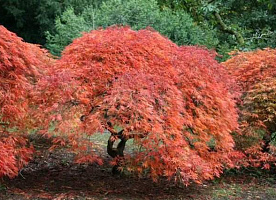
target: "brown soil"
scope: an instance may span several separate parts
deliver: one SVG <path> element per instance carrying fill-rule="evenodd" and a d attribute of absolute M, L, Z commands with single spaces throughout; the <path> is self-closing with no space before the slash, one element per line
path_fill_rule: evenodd
<path fill-rule="evenodd" d="M 50 199 L 59 200 L 79 200 L 118 199 L 213 199 L 276 199 L 276 183 L 275 176 L 270 175 L 264 178 L 261 178 L 250 175 L 231 175 L 205 184 L 199 185 L 192 184 L 187 187 L 176 185 L 165 180 L 161 180 L 157 183 L 152 182 L 150 178 L 139 178 L 131 175 L 115 176 L 111 175 L 111 166 L 107 164 L 109 159 L 106 155 L 106 164 L 99 166 L 95 164 L 89 165 L 82 165 L 73 163 L 73 155 L 68 153 L 64 150 L 57 150 L 53 152 L 48 152 L 49 142 L 45 140 L 40 140 L 35 143 L 37 151 L 35 158 L 31 163 L 22 170 L 17 178 L 11 180 L 5 178 L 0 185 L 0 199 L 7 200 L 46 200 Z M 265 191 L 269 188 L 269 192 Z"/>

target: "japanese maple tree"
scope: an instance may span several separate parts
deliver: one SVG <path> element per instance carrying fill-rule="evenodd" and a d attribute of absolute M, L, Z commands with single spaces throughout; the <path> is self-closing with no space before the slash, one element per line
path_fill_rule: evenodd
<path fill-rule="evenodd" d="M 36 82 L 48 66 L 51 60 L 47 53 L 39 47 L 35 45 L 23 42 L 21 38 L 17 37 L 14 33 L 9 32 L 5 27 L 0 26 L 0 177 L 4 175 L 11 177 L 17 175 L 19 169 L 29 161 L 32 155 L 33 148 L 29 146 L 25 136 L 24 138 L 26 128 L 31 121 L 27 120 L 27 116 L 29 108 L 29 104 L 30 94 L 33 89 Z"/>
<path fill-rule="evenodd" d="M 40 107 L 47 111 L 51 124 L 55 128 L 55 132 L 48 132 L 60 137 L 55 138 L 56 145 L 65 145 L 67 141 L 70 147 L 77 153 L 77 162 L 102 162 L 93 149 L 97 146 L 90 139 L 95 132 L 103 132 L 110 135 L 107 146 L 107 151 L 114 159 L 114 171 L 127 170 L 141 174 L 146 173 L 155 180 L 160 176 L 164 176 L 178 180 L 188 184 L 190 180 L 197 182 L 219 176 L 224 168 L 234 166 L 229 158 L 235 144 L 230 133 L 238 127 L 237 114 L 234 100 L 228 89 L 228 82 L 229 78 L 225 70 L 215 59 L 215 53 L 199 47 L 184 46 L 180 47 L 153 30 L 146 30 L 134 31 L 127 27 L 110 27 L 105 30 L 101 29 L 84 34 L 81 38 L 75 39 L 72 44 L 67 47 L 53 69 L 53 73 L 40 81 L 42 93 L 37 97 L 37 101 L 41 101 Z M 125 143 L 132 138 L 137 148 L 135 152 L 124 155 Z M 51 97 L 43 105 L 43 99 L 47 99 L 47 95 Z M 115 140 L 121 141 L 114 147 Z M 40 118 L 38 112 L 36 118 Z"/>
<path fill-rule="evenodd" d="M 240 133 L 235 135 L 237 148 L 243 151 L 247 155 L 249 163 L 255 166 L 262 166 L 269 169 L 269 163 L 275 163 L 276 159 L 275 155 L 276 151 L 275 144 L 276 146 L 276 65 L 276 49 L 257 50 L 253 52 L 249 52 L 239 53 L 228 60 L 224 64 L 231 74 L 236 80 L 238 85 L 237 90 L 241 91 L 241 101 L 239 105 L 240 109 Z"/>

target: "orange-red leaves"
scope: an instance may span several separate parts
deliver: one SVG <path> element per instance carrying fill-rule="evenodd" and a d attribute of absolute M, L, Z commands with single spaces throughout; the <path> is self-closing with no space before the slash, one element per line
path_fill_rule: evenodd
<path fill-rule="evenodd" d="M 268 162 L 276 162 L 275 152 L 273 145 L 273 134 L 276 130 L 276 101 L 275 103 L 276 95 L 276 49 L 265 49 L 263 50 L 258 50 L 251 52 L 240 53 L 235 56 L 224 63 L 223 63 L 229 71 L 232 76 L 237 80 L 237 84 L 241 87 L 235 88 L 242 93 L 241 100 L 239 105 L 240 109 L 240 129 L 241 133 L 235 136 L 238 149 L 244 151 L 248 158 L 248 161 L 254 166 L 260 166 L 264 163 L 263 168 L 268 168 Z"/>
<path fill-rule="evenodd" d="M 8 136 L 10 135 L 4 133 L 0 133 L 0 177 L 5 176 L 7 176 L 11 178 L 16 176 L 18 172 L 23 166 L 27 164 L 32 157 L 33 149 L 32 147 L 26 147 L 26 139 L 16 136 Z"/>
<path fill-rule="evenodd" d="M 4 126 L 0 125 L 0 178 L 4 175 L 11 177 L 16 176 L 19 170 L 25 165 L 26 165 L 32 156 L 33 150 L 27 143 L 26 139 L 24 137 L 24 130 L 28 129 L 30 124 L 32 124 L 34 119 L 29 105 L 33 103 L 32 94 L 37 82 L 48 68 L 52 60 L 44 49 L 43 51 L 39 46 L 23 42 L 21 38 L 18 37 L 0 25 L 0 122 L 4 122 Z M 15 125 L 18 132 L 6 132 L 7 127 L 15 129 Z M 31 118 L 27 117 L 31 114 Z"/>
<path fill-rule="evenodd" d="M 0 105 L 0 115 L 3 121 L 9 121 L 11 125 L 15 125 L 20 126 L 19 121 L 26 113 L 26 111 L 31 91 L 33 90 L 34 85 L 44 72 L 52 61 L 45 50 L 42 50 L 39 46 L 23 42 L 21 38 L 17 37 L 15 34 L 10 32 L 2 26 L 0 24 L 0 98 L 1 96 Z"/>
<path fill-rule="evenodd" d="M 276 49 L 269 49 L 262 50 L 257 50 L 252 52 L 248 52 L 238 53 L 237 55 L 222 64 L 227 68 L 230 73 L 237 81 L 238 85 L 240 85 L 242 92 L 246 92 L 252 88 L 255 84 L 261 82 L 266 79 L 276 76 Z"/>
<path fill-rule="evenodd" d="M 55 126 L 60 134 L 68 138 L 72 148 L 80 156 L 85 156 L 78 161 L 92 161 L 93 157 L 87 157 L 87 151 L 91 153 L 92 141 L 88 139 L 94 132 L 103 131 L 109 123 L 112 128 L 123 129 L 126 137 L 133 138 L 138 148 L 132 155 L 126 155 L 125 165 L 127 169 L 141 173 L 148 171 L 150 176 L 155 180 L 160 176 L 177 177 L 187 184 L 191 180 L 199 182 L 219 175 L 222 171 L 224 165 L 230 166 L 231 162 L 228 156 L 233 147 L 233 142 L 230 132 L 237 127 L 237 115 L 232 94 L 227 90 L 231 82 L 225 70 L 214 58 L 214 53 L 199 47 L 180 47 L 158 33 L 151 30 L 134 31 L 127 27 L 110 27 L 105 30 L 101 29 L 90 32 L 75 40 L 64 51 L 62 57 L 54 67 L 53 74 L 47 79 L 41 81 L 42 85 L 46 85 L 52 100 L 44 103 L 45 109 L 54 116 L 59 112 L 62 116 L 62 121 Z M 58 107 L 52 106 L 58 103 Z M 54 79 L 57 83 L 52 84 Z"/>

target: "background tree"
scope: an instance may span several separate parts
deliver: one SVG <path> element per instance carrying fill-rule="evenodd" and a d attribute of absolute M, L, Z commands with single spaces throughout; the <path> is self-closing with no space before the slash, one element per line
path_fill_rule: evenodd
<path fill-rule="evenodd" d="M 276 47 L 275 34 L 275 12 L 276 6 L 274 0 L 254 0 L 250 1 L 230 0 L 225 1 L 219 0 L 157 0 L 159 9 L 156 6 L 156 2 L 152 0 L 148 1 L 140 1 L 128 0 L 123 2 L 119 0 L 83 0 L 79 1 L 75 0 L 43 0 L 39 1 L 31 0 L 0 0 L 0 24 L 4 25 L 10 30 L 15 32 L 29 42 L 45 45 L 46 41 L 46 32 L 48 31 L 51 35 L 47 34 L 48 38 L 48 46 L 55 54 L 65 47 L 64 39 L 58 42 L 58 35 L 66 33 L 73 36 L 67 44 L 71 42 L 73 38 L 80 36 L 80 33 L 75 34 L 76 31 L 84 31 L 93 29 L 99 26 L 107 26 L 116 23 L 129 24 L 134 29 L 152 24 L 154 17 L 158 17 L 157 12 L 164 11 L 156 20 L 154 28 L 178 44 L 198 44 L 207 46 L 209 48 L 216 48 L 216 51 L 224 56 L 221 60 L 229 59 L 228 52 L 235 50 L 249 51 L 257 48 Z M 64 13 L 66 9 L 73 8 L 76 16 L 72 16 L 72 20 L 80 16 L 92 16 L 89 13 L 83 14 L 88 7 L 94 7 L 89 12 L 95 13 L 95 9 L 102 13 L 99 19 L 103 23 L 96 26 L 95 16 L 91 20 L 84 19 L 91 25 L 87 26 L 82 24 L 74 26 L 74 30 L 67 20 L 56 23 L 57 19 Z M 60 26 L 68 24 L 67 32 L 60 30 Z M 98 9 L 102 4 L 102 2 L 106 2 L 104 9 Z M 189 22 L 192 18 L 192 24 Z M 83 29 L 79 28 L 83 25 Z M 57 51 L 52 49 L 57 48 Z M 146 20 L 148 16 L 149 21 Z"/>
<path fill-rule="evenodd" d="M 17 37 L 14 33 L 9 32 L 6 28 L 0 25 L 0 105 L 0 177 L 4 175 L 11 177 L 17 175 L 19 169 L 29 161 L 32 155 L 33 149 L 27 143 L 25 136 L 25 132 L 31 122 L 26 117 L 31 93 L 37 80 L 46 69 L 51 60 L 46 52 L 37 46 L 23 42 L 21 38 Z"/>
<path fill-rule="evenodd" d="M 47 46 L 54 55 L 59 55 L 62 49 L 66 46 L 71 43 L 73 39 L 79 37 L 83 31 L 84 32 L 101 27 L 106 27 L 117 24 L 128 25 L 135 30 L 143 29 L 149 26 L 153 28 L 169 38 L 176 43 L 180 45 L 186 44 L 187 45 L 204 45 L 210 48 L 215 47 L 218 41 L 214 33 L 210 28 L 197 26 L 189 15 L 182 11 L 173 11 L 168 8 L 161 11 L 156 1 L 154 0 L 147 1 L 139 0 L 130 0 L 126 1 L 116 0 L 110 0 L 105 2 L 97 9 L 93 7 L 88 7 L 80 14 L 76 13 L 73 8 L 69 8 L 63 13 L 61 17 L 56 19 L 55 26 L 55 31 L 47 33 Z"/>
<path fill-rule="evenodd" d="M 55 18 L 63 13 L 66 8 L 70 6 L 74 8 L 76 13 L 81 13 L 86 6 L 93 6 L 97 7 L 101 4 L 102 0 L 39 0 L 41 1 L 33 0 L 0 0 L 0 14 L 0 23 L 6 27 L 10 30 L 17 33 L 19 36 L 23 37 L 25 41 L 38 44 L 44 45 L 46 41 L 45 32 L 54 30 Z"/>
<path fill-rule="evenodd" d="M 55 32 L 57 32 L 57 34 L 52 35 L 48 30 L 46 33 L 47 42 L 46 46 L 51 52 L 54 55 L 60 55 L 60 54 L 64 48 L 66 46 L 71 43 L 74 38 L 79 37 L 81 36 L 83 32 L 87 32 L 91 30 L 91 28 L 92 30 L 94 25 L 89 22 L 86 21 L 87 17 L 88 17 L 90 21 L 90 17 L 91 13 L 93 18 L 94 9 L 94 8 L 89 9 L 92 12 L 88 12 L 88 9 L 84 12 L 88 14 L 88 16 L 79 15 L 76 15 L 73 8 L 71 7 L 70 7 L 64 11 L 61 16 L 62 17 L 57 17 L 55 20 Z M 94 18 L 91 19 L 91 23 L 93 23 Z"/>
<path fill-rule="evenodd" d="M 115 171 L 126 170 L 151 176 L 155 180 L 160 176 L 164 176 L 178 180 L 188 184 L 190 179 L 197 182 L 217 176 L 223 171 L 224 167 L 232 167 L 233 164 L 230 159 L 234 144 L 230 134 L 237 126 L 237 115 L 234 102 L 227 86 L 228 75 L 221 65 L 214 60 L 215 53 L 196 47 L 180 47 L 175 44 L 155 31 L 147 30 L 134 31 L 127 27 L 110 27 L 105 30 L 101 29 L 83 35 L 66 48 L 61 59 L 57 63 L 55 73 L 41 81 L 42 93 L 37 98 L 42 100 L 51 97 L 46 104 L 41 104 L 41 109 L 49 111 L 51 124 L 55 123 L 55 134 L 61 136 L 55 139 L 56 145 L 63 145 L 68 144 L 77 153 L 76 162 L 101 162 L 93 149 L 98 148 L 91 138 L 96 132 L 107 130 L 110 135 L 108 142 L 108 152 L 114 159 Z M 124 155 L 125 143 L 132 138 L 137 149 L 131 154 Z M 56 79 L 61 81 L 49 84 L 48 80 Z M 117 147 L 113 147 L 115 140 L 121 140 Z M 42 89 L 47 87 L 47 93 Z M 36 118 L 41 118 L 37 112 Z"/>
<path fill-rule="evenodd" d="M 258 48 L 271 47 L 275 47 L 275 22 L 275 15 L 274 15 L 276 7 L 275 2 L 270 0 L 259 0 L 247 1 L 229 0 L 225 1 L 217 0 L 184 0 L 176 1 L 158 0 L 161 7 L 169 7 L 175 10 L 184 11 L 189 13 L 198 24 L 207 24 L 217 30 L 215 35 L 219 38 L 219 43 L 216 48 L 219 53 L 224 55 L 224 60 L 228 57 L 227 53 L 234 49 L 237 49 L 245 51 L 252 50 Z"/>
<path fill-rule="evenodd" d="M 276 50 L 272 49 L 266 49 L 264 50 L 258 50 L 253 52 L 239 53 L 232 58 L 223 63 L 227 68 L 234 78 L 235 77 L 240 88 L 238 88 L 242 93 L 240 107 L 241 111 L 240 116 L 241 133 L 235 135 L 237 148 L 241 149 L 248 155 L 249 161 L 253 163 L 254 166 L 264 165 L 265 167 L 269 167 L 268 163 L 275 162 L 276 128 L 275 120 L 276 118 L 276 104 L 275 100 L 276 96 L 276 69 Z"/>

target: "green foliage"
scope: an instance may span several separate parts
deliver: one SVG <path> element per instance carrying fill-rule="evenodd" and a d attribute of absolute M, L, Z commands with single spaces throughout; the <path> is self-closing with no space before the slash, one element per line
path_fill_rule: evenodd
<path fill-rule="evenodd" d="M 134 29 L 140 29 L 150 26 L 152 27 L 178 44 L 197 44 L 204 45 L 210 48 L 215 48 L 218 53 L 223 55 L 222 61 L 229 58 L 228 53 L 233 50 L 249 51 L 254 49 L 267 47 L 276 48 L 276 4 L 274 0 L 257 0 L 251 1 L 229 0 L 224 1 L 220 0 L 205 1 L 199 0 L 150 0 L 148 1 L 138 0 L 53 0 L 0 0 L 0 23 L 12 31 L 23 37 L 25 41 L 45 45 L 47 39 L 48 46 L 57 56 L 62 48 L 67 44 L 71 42 L 73 38 L 77 37 L 81 34 L 72 34 L 72 38 L 67 42 L 61 41 L 59 45 L 58 38 L 54 38 L 56 34 L 64 34 L 65 28 L 60 28 L 56 21 L 68 9 L 73 8 L 75 16 L 86 18 L 86 15 L 91 16 L 87 7 L 102 8 L 96 9 L 99 16 L 96 21 L 85 19 L 89 26 L 81 24 L 72 29 L 70 24 L 68 30 L 74 32 L 80 29 L 80 26 L 86 26 L 80 32 L 97 28 L 99 26 L 106 26 L 114 24 L 128 24 Z M 227 29 L 223 29 L 214 13 L 218 13 Z M 240 45 L 233 31 L 240 35 L 244 42 Z M 63 41 L 68 39 L 59 38 Z M 60 23 L 66 25 L 66 23 L 62 22 Z M 228 32 L 232 29 L 232 33 Z"/>
<path fill-rule="evenodd" d="M 218 41 L 216 37 L 215 33 L 210 27 L 206 26 L 200 26 L 196 25 L 190 15 L 185 12 L 181 11 L 173 11 L 167 8 L 161 12 L 161 22 L 155 25 L 154 28 L 164 35 L 168 37 L 173 41 L 179 45 L 203 45 L 209 48 L 213 48 L 217 45 Z"/>
<path fill-rule="evenodd" d="M 275 132 L 271 134 L 271 137 L 272 139 L 270 143 L 271 145 L 276 146 L 276 132 Z"/>
<path fill-rule="evenodd" d="M 39 29 L 39 23 L 36 19 L 37 13 L 37 9 L 39 6 L 39 1 L 33 0 L 25 1 L 27 0 L 0 0 L 0 24 L 3 25 L 10 30 L 17 33 L 19 36 L 24 37 L 25 40 L 35 42 L 40 42 L 43 40 L 40 34 Z"/>
<path fill-rule="evenodd" d="M 86 32 L 90 30 L 93 26 L 91 28 L 85 19 L 82 15 L 75 15 L 74 10 L 71 6 L 63 13 L 61 17 L 57 17 L 55 21 L 55 28 L 58 33 L 53 35 L 49 33 L 49 31 L 46 32 L 46 36 L 48 43 L 47 41 L 46 47 L 51 50 L 51 53 L 55 55 L 59 55 L 61 51 L 62 51 L 64 46 L 66 46 L 75 38 L 81 36 L 81 32 Z"/>
<path fill-rule="evenodd" d="M 59 55 L 60 51 L 71 42 L 74 38 L 79 37 L 81 32 L 87 31 L 101 27 L 107 27 L 116 24 L 131 26 L 130 27 L 135 30 L 143 29 L 149 26 L 153 28 L 169 38 L 176 43 L 180 45 L 186 44 L 191 45 L 204 45 L 210 48 L 214 47 L 218 42 L 215 35 L 215 32 L 211 30 L 208 26 L 202 27 L 196 25 L 190 15 L 182 11 L 173 11 L 167 7 L 161 11 L 156 1 L 152 0 L 147 1 L 141 0 L 130 0 L 126 1 L 118 0 L 110 0 L 103 3 L 100 8 L 96 9 L 91 6 L 84 9 L 82 13 L 78 14 L 71 8 L 67 9 L 62 15 L 61 18 L 56 18 L 55 33 L 47 33 L 47 46 L 54 55 Z"/>
<path fill-rule="evenodd" d="M 19 36 L 23 37 L 25 41 L 34 43 L 38 43 L 44 45 L 46 41 L 45 34 L 46 30 L 47 31 L 53 32 L 55 28 L 55 18 L 63 13 L 68 6 L 73 7 L 76 13 L 82 12 L 86 6 L 93 6 L 97 7 L 101 4 L 102 0 L 38 0 L 0 0 L 0 23 L 6 27 L 10 30 L 17 33 Z"/>
<path fill-rule="evenodd" d="M 0 181 L 0 192 L 5 192 L 7 188 L 3 183 L 2 185 Z"/>
<path fill-rule="evenodd" d="M 221 187 L 217 188 L 212 191 L 212 200 L 222 200 L 237 199 L 241 198 L 243 193 L 241 186 L 242 185 L 234 184 L 230 184 L 232 185 L 228 185 L 228 187 Z"/>
<path fill-rule="evenodd" d="M 275 22 L 276 18 L 275 14 L 276 10 L 276 3 L 272 0 L 257 0 L 251 1 L 229 0 L 213 0 L 209 1 L 195 0 L 158 0 L 160 7 L 164 8 L 168 7 L 178 11 L 184 11 L 190 14 L 197 23 L 207 24 L 216 30 L 216 36 L 219 40 L 216 50 L 224 56 L 221 60 L 225 60 L 230 57 L 226 54 L 233 50 L 250 51 L 259 48 L 272 47 L 272 48 L 276 47 L 276 26 Z M 219 21 L 215 14 L 216 13 L 220 15 L 222 21 Z M 236 37 L 240 35 L 243 41 Z"/>
<path fill-rule="evenodd" d="M 155 27 L 156 23 L 160 22 L 160 15 L 159 8 L 155 0 L 144 1 L 142 0 L 130 0 L 126 1 L 120 0 L 109 0 L 103 4 L 98 12 L 98 25 L 105 27 L 116 24 L 127 25 L 131 26 L 134 30 L 143 29 L 149 26 Z"/>

